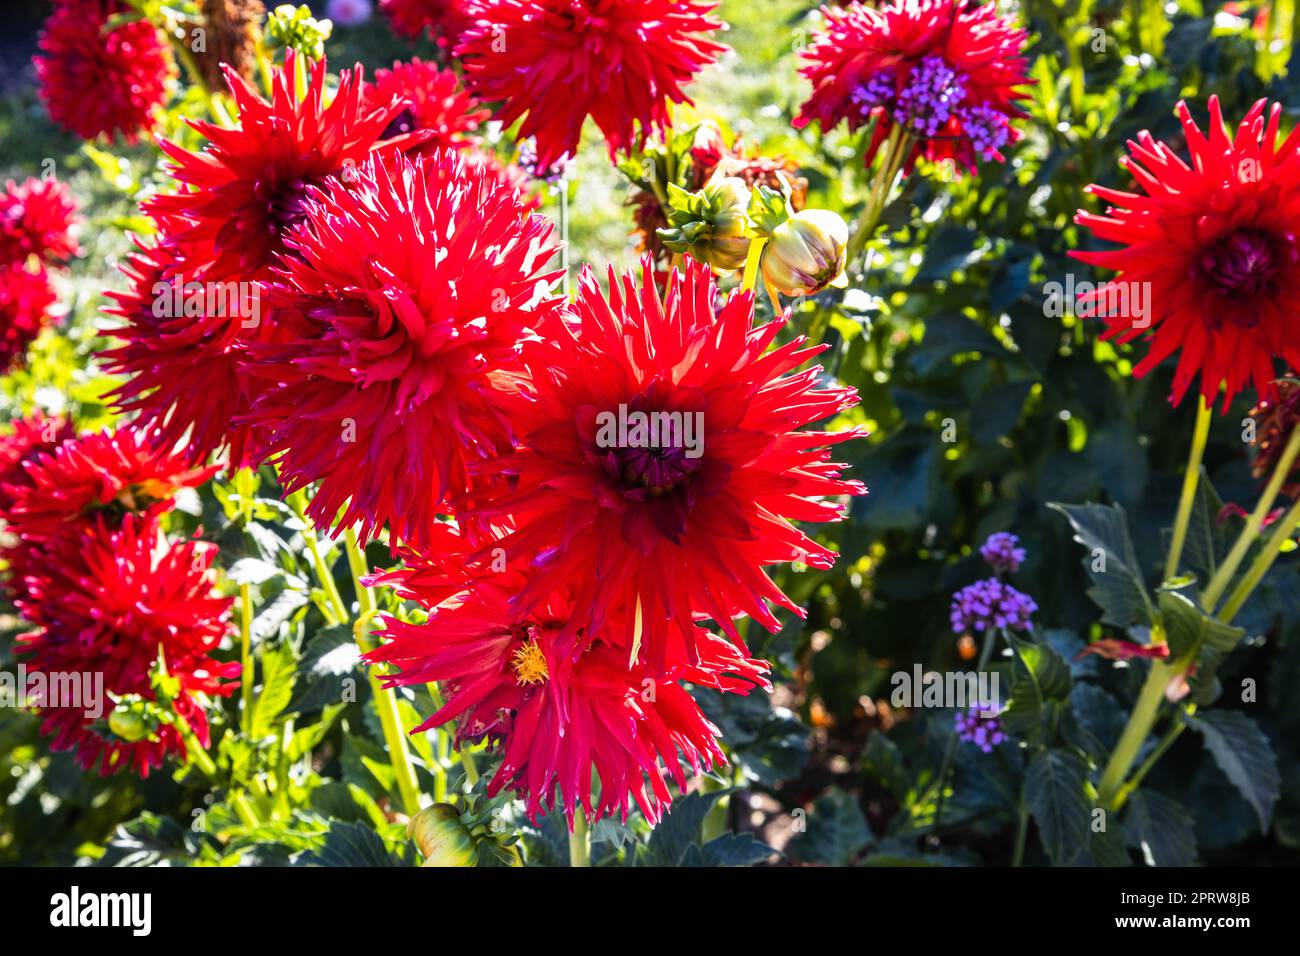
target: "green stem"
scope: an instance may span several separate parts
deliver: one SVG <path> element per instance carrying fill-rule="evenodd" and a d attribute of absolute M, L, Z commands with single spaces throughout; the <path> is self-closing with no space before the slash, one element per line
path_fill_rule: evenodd
<path fill-rule="evenodd" d="M 1158 761 L 1169 749 L 1187 727 L 1186 721 L 1176 720 L 1170 725 L 1165 734 L 1157 745 L 1134 773 L 1127 783 L 1122 786 L 1117 797 L 1117 803 L 1122 806 L 1127 799 L 1140 785 L 1142 781 Z M 1195 711 L 1195 704 L 1190 704 L 1187 710 L 1189 715 Z"/>
<path fill-rule="evenodd" d="M 569 858 L 571 867 L 590 867 L 590 850 L 588 833 L 584 810 L 580 805 L 575 812 L 573 829 L 569 835 Z"/>
<path fill-rule="evenodd" d="M 751 240 L 748 251 L 742 279 L 742 290 L 751 291 L 755 289 L 760 266 L 761 258 L 763 249 L 768 240 L 764 235 Z"/>
<path fill-rule="evenodd" d="M 313 524 L 306 514 L 305 495 L 301 491 L 289 496 L 288 502 L 303 525 L 302 534 L 317 577 L 336 619 L 333 623 L 342 623 L 348 620 L 349 613 L 337 585 L 334 575 L 324 560 Z"/>
<path fill-rule="evenodd" d="M 1288 476 L 1297 457 L 1300 453 L 1300 428 L 1295 427 L 1263 493 L 1228 555 L 1213 576 L 1202 594 L 1202 605 L 1207 611 L 1214 612 L 1219 599 L 1227 588 L 1246 554 L 1259 535 L 1262 525 Z"/>
<path fill-rule="evenodd" d="M 1026 842 L 1029 818 L 1029 814 L 1022 795 L 1019 808 L 1017 833 L 1011 863 L 1012 868 L 1022 866 Z"/>
<path fill-rule="evenodd" d="M 1217 615 L 1223 622 L 1230 623 L 1245 602 L 1271 567 L 1280 553 L 1283 545 L 1300 525 L 1300 499 L 1297 499 L 1279 523 L 1250 567 Z"/>
<path fill-rule="evenodd" d="M 420 799 L 418 783 L 408 751 L 398 708 L 395 688 L 384 688 L 376 669 L 368 667 L 368 676 L 376 711 L 390 756 L 390 761 L 406 815 L 412 816 L 420 810 Z M 369 623 L 377 612 L 372 594 L 362 582 L 368 571 L 365 555 L 360 547 L 353 529 L 345 530 L 345 547 L 357 597 L 360 614 L 354 625 L 354 634 L 356 642 L 363 653 L 372 649 L 369 640 Z"/>
<path fill-rule="evenodd" d="M 860 220 L 848 243 L 846 255 L 846 268 L 852 268 L 877 228 L 895 179 L 911 146 L 911 136 L 903 131 L 901 125 L 895 124 L 891 130 L 871 187 L 867 205 Z"/>
<path fill-rule="evenodd" d="M 1098 803 L 1102 808 L 1111 811 L 1117 810 L 1124 804 L 1121 789 L 1142 745 L 1155 724 L 1165 689 L 1172 678 L 1179 672 L 1178 667 L 1160 660 L 1155 660 L 1124 730 L 1104 770 L 1099 784 Z"/>
<path fill-rule="evenodd" d="M 945 800 L 945 780 L 960 739 L 954 731 L 945 755 L 937 780 L 938 792 L 936 798 L 935 816 L 932 828 L 936 832 L 940 829 L 941 817 Z M 992 655 L 997 629 L 991 627 L 985 629 L 981 650 L 976 667 L 977 675 L 985 669 Z"/>
<path fill-rule="evenodd" d="M 1165 566 L 1164 580 L 1169 581 L 1176 576 L 1197 489 L 1203 456 L 1207 441 L 1212 414 L 1210 406 L 1203 397 L 1198 400 L 1198 409 L 1190 451 L 1170 547 Z"/>
<path fill-rule="evenodd" d="M 241 695 L 241 729 L 247 736 L 251 729 L 253 709 L 253 683 L 254 679 L 251 646 L 251 627 L 252 617 L 251 584 L 240 584 L 240 619 Z"/>
<path fill-rule="evenodd" d="M 562 288 L 566 299 L 571 297 L 570 257 L 569 244 L 569 201 L 568 196 L 569 186 L 567 178 L 561 178 L 559 185 L 559 213 L 558 217 L 561 243 L 560 252 L 560 261 L 563 272 L 563 283 Z"/>

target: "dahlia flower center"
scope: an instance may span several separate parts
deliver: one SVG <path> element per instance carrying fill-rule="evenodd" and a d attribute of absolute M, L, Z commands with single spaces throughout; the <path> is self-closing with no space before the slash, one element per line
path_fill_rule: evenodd
<path fill-rule="evenodd" d="M 620 476 L 629 487 L 646 489 L 652 496 L 661 496 L 687 484 L 701 466 L 701 458 L 688 456 L 688 449 L 680 447 L 620 448 L 617 453 Z"/>
<path fill-rule="evenodd" d="M 295 179 L 285 182 L 272 183 L 264 180 L 258 183 L 255 190 L 257 195 L 266 203 L 267 223 L 268 231 L 276 235 L 282 235 L 306 217 L 306 200 L 313 183 L 304 179 Z"/>
<path fill-rule="evenodd" d="M 381 141 L 410 133 L 417 128 L 417 119 L 412 109 L 408 107 L 404 109 L 393 118 L 380 136 Z"/>
<path fill-rule="evenodd" d="M 541 683 L 550 678 L 545 655 L 537 641 L 534 637 L 521 645 L 514 651 L 511 661 L 518 685 L 525 686 Z"/>
<path fill-rule="evenodd" d="M 1231 295 L 1255 295 L 1266 289 L 1271 283 L 1285 254 L 1281 254 L 1273 237 L 1255 230 L 1242 229 L 1221 238 L 1201 255 L 1200 273 L 1221 292 Z M 1288 242 L 1293 244 L 1295 238 L 1287 235 Z M 1296 257 L 1293 249 L 1291 258 Z"/>

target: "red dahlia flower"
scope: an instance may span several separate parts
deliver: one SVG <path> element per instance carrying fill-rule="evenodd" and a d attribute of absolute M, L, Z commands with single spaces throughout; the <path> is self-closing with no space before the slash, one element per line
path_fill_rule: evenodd
<path fill-rule="evenodd" d="M 123 739 L 108 726 L 116 704 L 106 696 L 138 695 L 148 701 L 158 700 L 151 674 L 160 655 L 177 688 L 171 703 L 175 714 L 186 721 L 203 747 L 209 744 L 209 730 L 200 695 L 228 695 L 239 685 L 225 682 L 240 675 L 239 662 L 220 663 L 211 656 L 228 630 L 229 599 L 214 594 L 211 567 L 216 548 L 190 541 L 168 545 L 152 517 L 127 515 L 117 530 L 101 518 L 87 526 L 83 533 L 63 538 L 38 571 L 27 579 L 29 597 L 21 604 L 24 613 L 40 630 L 17 638 L 17 648 L 29 670 L 50 675 L 65 673 L 102 675 L 104 713 L 96 715 L 67 701 L 33 701 L 42 708 L 42 732 L 54 735 L 53 750 L 73 750 L 79 765 L 105 775 L 130 767 L 144 777 L 170 754 L 184 756 L 186 748 L 177 724 L 163 722 L 138 739 Z"/>
<path fill-rule="evenodd" d="M 21 184 L 9 180 L 0 199 L 0 263 L 24 263 L 30 255 L 47 264 L 71 258 L 80 252 L 74 233 L 77 221 L 76 206 L 66 185 L 56 180 L 30 178 Z"/>
<path fill-rule="evenodd" d="M 86 139 L 93 139 L 102 133 L 113 139 L 119 136 L 130 144 L 154 127 L 154 112 L 166 103 L 175 81 L 175 68 L 165 41 L 149 20 L 134 20 L 105 33 L 109 17 L 129 12 L 127 5 L 119 0 L 59 0 L 41 32 L 34 64 L 42 98 L 53 121 Z"/>
<path fill-rule="evenodd" d="M 932 161 L 950 160 L 973 171 L 976 159 L 1003 161 L 1002 148 L 1024 136 L 1010 121 L 1025 116 L 1014 101 L 1028 97 L 1016 88 L 1030 83 L 1022 50 L 1027 33 L 998 15 L 994 4 L 975 4 L 962 0 L 890 0 L 877 8 L 854 2 L 841 9 L 822 7 L 827 26 L 802 53 L 805 63 L 800 72 L 813 84 L 813 92 L 793 124 L 800 129 L 815 119 L 825 132 L 844 121 L 852 132 L 877 121 L 866 155 L 867 165 L 898 123 L 914 138 L 908 165 L 923 154 Z"/>
<path fill-rule="evenodd" d="M 517 193 L 482 168 L 471 168 L 456 150 L 439 150 L 433 156 L 360 165 L 350 183 L 329 183 L 290 240 L 283 275 L 268 291 L 267 309 L 283 343 L 250 345 L 247 370 L 266 384 L 255 388 L 250 417 L 265 453 L 277 455 L 287 493 L 320 481 L 308 513 L 322 527 L 359 523 L 366 539 L 387 523 L 394 539 L 419 544 L 449 496 L 467 490 L 466 462 L 509 447 L 511 430 L 498 395 L 518 388 L 522 371 L 516 343 L 559 304 L 547 292 L 556 275 L 542 272 L 554 249 L 551 222 L 526 212 Z"/>
<path fill-rule="evenodd" d="M 1296 224 L 1300 216 L 1300 131 L 1278 142 L 1281 105 L 1274 105 L 1265 117 L 1265 101 L 1256 102 L 1230 137 L 1216 97 L 1209 98 L 1209 133 L 1201 133 L 1184 102 L 1178 109 L 1192 163 L 1188 164 L 1145 131 L 1131 144 L 1127 165 L 1142 193 L 1130 193 L 1095 185 L 1087 189 L 1112 205 L 1102 215 L 1080 211 L 1075 219 L 1100 239 L 1121 244 L 1121 249 L 1072 253 L 1078 260 L 1118 272 L 1115 278 L 1081 299 L 1084 314 L 1101 317 L 1108 327 L 1104 337 L 1127 342 L 1150 330 L 1151 349 L 1133 371 L 1141 377 L 1175 352 L 1179 352 L 1171 399 L 1177 404 L 1199 373 L 1201 397 L 1209 404 L 1225 384 L 1224 408 L 1249 382 L 1260 396 L 1272 394 L 1275 358 L 1300 363 L 1300 330 L 1293 319 L 1300 306 L 1300 246 Z"/>
<path fill-rule="evenodd" d="M 589 113 L 605 136 L 611 157 L 643 144 L 649 131 L 668 128 L 668 102 L 690 102 L 681 87 L 726 48 L 704 37 L 722 25 L 706 16 L 715 4 L 673 0 L 483 0 L 474 7 L 475 22 L 463 32 L 455 54 L 463 59 L 469 89 L 482 100 L 503 102 L 496 116 L 508 127 L 526 114 L 518 138 L 536 137 L 536 168 L 545 170 L 576 153 L 584 120 Z"/>
<path fill-rule="evenodd" d="M 441 46 L 452 47 L 469 21 L 470 0 L 379 0 L 380 9 L 388 17 L 394 31 L 403 36 L 415 39 L 427 32 Z"/>
<path fill-rule="evenodd" d="M 232 468 L 248 464 L 249 429 L 234 422 L 249 410 L 248 379 L 240 374 L 239 360 L 245 340 L 267 333 L 261 321 L 261 287 L 253 287 L 252 296 L 244 297 L 237 282 L 194 284 L 196 277 L 186 266 L 173 243 L 150 246 L 139 244 L 139 251 L 121 267 L 131 282 L 127 291 L 106 293 L 116 304 L 104 312 L 124 318 L 126 324 L 103 333 L 124 343 L 100 354 L 108 370 L 127 378 L 111 395 L 124 412 L 139 413 L 138 428 L 153 435 L 160 449 L 184 448 L 189 463 L 204 463 L 210 455 L 228 449 Z"/>
<path fill-rule="evenodd" d="M 664 675 L 673 660 L 695 661 L 696 619 L 710 618 L 739 642 L 732 618 L 743 611 L 775 631 L 779 625 L 767 602 L 803 613 L 764 573 L 763 566 L 797 560 L 828 569 L 836 556 L 789 522 L 838 520 L 844 509 L 821 496 L 864 493 L 861 483 L 842 479 L 825 446 L 862 435 L 860 431 L 800 431 L 857 404 L 851 388 L 820 387 L 819 368 L 786 375 L 826 347 L 804 347 L 804 338 L 769 350 L 784 320 L 753 328 L 754 295 L 737 290 L 715 311 L 717 289 L 709 268 L 688 259 L 685 274 L 675 271 L 661 300 L 646 257 L 640 288 L 631 274 L 611 275 L 609 296 L 603 295 L 590 269 L 582 275 L 571 321 L 557 322 L 526 352 L 536 397 L 511 405 L 518 449 L 479 467 L 486 475 L 510 478 L 514 489 L 456 512 L 459 518 L 513 516 L 519 527 L 500 542 L 507 555 L 532 558 L 528 583 L 514 599 L 523 613 L 564 586 L 587 615 L 588 633 L 600 633 L 627 657 L 635 657 L 637 616 L 643 625 L 643 648 L 652 673 Z"/>
<path fill-rule="evenodd" d="M 18 264 L 0 265 L 0 373 L 9 371 L 23 359 L 27 348 L 50 321 L 50 307 L 54 304 L 56 297 L 43 268 L 33 272 Z"/>
<path fill-rule="evenodd" d="M 50 417 L 39 412 L 28 417 L 12 421 L 13 430 L 0 436 L 0 514 L 11 506 L 13 498 L 8 486 L 32 487 L 24 465 L 42 453 L 52 452 L 66 439 L 74 437 L 76 431 L 68 419 L 61 417 Z"/>
<path fill-rule="evenodd" d="M 401 101 L 401 110 L 383 133 L 383 139 L 420 130 L 428 131 L 433 135 L 411 153 L 427 154 L 439 147 L 460 147 L 468 144 L 465 134 L 473 132 L 490 114 L 489 110 L 478 108 L 473 98 L 462 89 L 457 74 L 416 58 L 406 63 L 394 63 L 392 70 L 382 69 L 376 70 L 374 83 L 366 86 L 366 103 L 372 108 L 388 107 L 395 99 Z"/>
<path fill-rule="evenodd" d="M 448 702 L 413 733 L 458 719 L 457 741 L 487 739 L 504 757 L 489 786 L 490 795 L 508 787 L 519 792 L 533 821 L 560 801 L 572 829 L 576 806 L 583 805 L 588 821 L 616 812 L 626 820 L 633 799 L 651 823 L 657 822 L 673 798 L 665 781 L 670 776 L 684 789 L 683 759 L 695 774 L 725 762 L 717 731 L 679 682 L 684 681 L 744 694 L 754 685 L 766 686 L 767 663 L 744 658 L 728 641 L 701 630 L 697 663 L 672 659 L 660 677 L 639 663 L 629 667 L 626 649 L 607 642 L 601 632 L 586 635 L 580 650 L 572 642 L 573 604 L 565 591 L 554 592 L 522 614 L 511 600 L 527 583 L 527 569 L 492 570 L 490 565 L 468 568 L 464 551 L 443 525 L 428 559 L 407 554 L 408 567 L 375 578 L 429 609 L 428 621 L 419 625 L 387 618 L 386 643 L 366 657 L 369 662 L 391 662 L 402 669 L 389 684 L 443 683 Z M 599 800 L 592 802 L 593 768 L 599 780 Z"/>
<path fill-rule="evenodd" d="M 226 70 L 227 81 L 239 112 L 239 128 L 227 129 L 198 120 L 189 123 L 210 141 L 203 153 L 193 153 L 166 141 L 160 145 L 174 162 L 171 174 L 189 190 L 155 197 L 145 204 L 147 211 L 156 216 L 193 271 L 212 281 L 235 279 L 250 281 L 267 279 L 291 227 L 302 220 L 313 190 L 364 161 L 401 107 L 395 103 L 373 110 L 362 106 L 363 70 L 343 71 L 332 100 L 325 106 L 326 62 L 313 61 L 305 97 L 298 98 L 294 51 L 287 51 L 285 66 L 274 73 L 272 101 L 268 102 L 231 69 Z M 395 149 L 421 142 L 423 137 L 391 140 L 384 147 Z"/>
<path fill-rule="evenodd" d="M 176 491 L 204 483 L 218 468 L 190 468 L 182 457 L 158 450 L 143 432 L 128 429 L 115 432 L 88 433 L 63 442 L 50 452 L 38 454 L 26 461 L 24 481 L 10 483 L 2 490 L 12 503 L 2 515 L 13 532 L 21 537 L 26 547 L 46 547 L 66 529 L 72 539 L 86 522 L 100 517 L 112 529 L 127 513 L 156 514 L 171 508 Z"/>

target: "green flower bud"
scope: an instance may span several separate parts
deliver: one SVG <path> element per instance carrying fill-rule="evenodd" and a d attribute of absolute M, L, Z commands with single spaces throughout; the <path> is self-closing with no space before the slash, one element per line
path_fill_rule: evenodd
<path fill-rule="evenodd" d="M 266 43 L 271 48 L 291 48 L 304 55 L 319 60 L 324 56 L 324 42 L 331 36 L 333 25 L 331 20 L 314 18 L 310 8 L 304 4 L 295 7 L 291 4 L 280 4 L 268 17 L 265 32 Z"/>
<path fill-rule="evenodd" d="M 848 226 L 841 217 L 831 211 L 814 209 L 795 213 L 772 230 L 771 237 L 762 252 L 761 267 L 765 281 L 778 293 L 789 296 L 812 295 L 832 285 L 841 286 L 845 284 L 846 249 L 848 241 Z"/>
<path fill-rule="evenodd" d="M 449 804 L 435 804 L 418 812 L 408 823 L 408 835 L 416 844 L 424 858 L 423 867 L 473 867 L 477 861 L 477 848 L 469 830 L 461 822 L 459 811 Z"/>
<path fill-rule="evenodd" d="M 150 737 L 154 729 L 154 721 L 150 720 L 147 702 L 136 695 L 127 695 L 118 700 L 108 718 L 108 729 L 117 737 L 127 742 L 134 743 Z"/>
<path fill-rule="evenodd" d="M 692 193 L 669 184 L 669 228 L 659 230 L 658 234 L 668 249 L 678 253 L 688 253 L 696 260 L 710 265 L 716 273 L 723 274 L 743 269 L 752 233 L 747 214 L 751 193 L 744 181 L 734 176 L 709 182 L 699 191 Z"/>

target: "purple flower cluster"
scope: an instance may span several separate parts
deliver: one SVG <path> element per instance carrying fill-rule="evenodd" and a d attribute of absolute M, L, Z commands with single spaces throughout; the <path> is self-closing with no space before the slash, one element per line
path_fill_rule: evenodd
<path fill-rule="evenodd" d="M 551 185 L 557 184 L 571 175 L 576 162 L 566 153 L 544 170 L 537 165 L 537 152 L 535 142 L 532 138 L 520 142 L 517 158 L 518 165 L 531 177 Z"/>
<path fill-rule="evenodd" d="M 887 70 L 875 74 L 853 91 L 851 98 L 865 119 L 877 107 L 887 106 L 893 99 L 895 94 L 895 74 Z"/>
<path fill-rule="evenodd" d="M 1028 630 L 1032 628 L 1031 615 L 1037 611 L 1037 606 L 1033 599 L 995 577 L 973 583 L 953 595 L 950 616 L 954 633 L 980 632 L 990 628 Z"/>
<path fill-rule="evenodd" d="M 984 713 L 998 709 L 988 704 L 977 704 L 970 707 L 964 712 L 958 712 L 955 717 L 955 729 L 960 739 L 978 745 L 983 752 L 989 753 L 995 745 L 1005 742 L 1008 738 L 996 713 L 991 716 L 980 716 Z"/>
<path fill-rule="evenodd" d="M 963 107 L 958 113 L 964 134 L 970 139 L 972 146 L 981 159 L 990 160 L 998 158 L 1000 151 L 1010 140 L 1010 124 L 1007 116 L 985 104 Z"/>
<path fill-rule="evenodd" d="M 927 137 L 936 135 L 948 122 L 965 96 L 965 77 L 956 71 L 940 56 L 932 55 L 924 58 L 911 69 L 906 86 L 899 95 L 894 115 L 898 122 Z"/>
<path fill-rule="evenodd" d="M 998 532 L 989 536 L 980 549 L 980 556 L 999 574 L 1016 573 L 1026 556 L 1026 551 L 1018 546 L 1019 542 L 1018 536 L 1007 532 Z"/>
<path fill-rule="evenodd" d="M 896 71 L 886 70 L 873 75 L 853 91 L 851 98 L 865 120 L 876 108 L 888 109 L 895 121 L 921 137 L 937 136 L 953 117 L 959 121 L 962 134 L 970 139 L 972 147 L 981 159 L 990 160 L 1000 157 L 1000 149 L 1010 141 L 1011 129 L 1008 116 L 985 103 L 965 104 L 967 78 L 938 55 L 929 55 L 911 67 L 901 93 L 897 91 Z"/>

